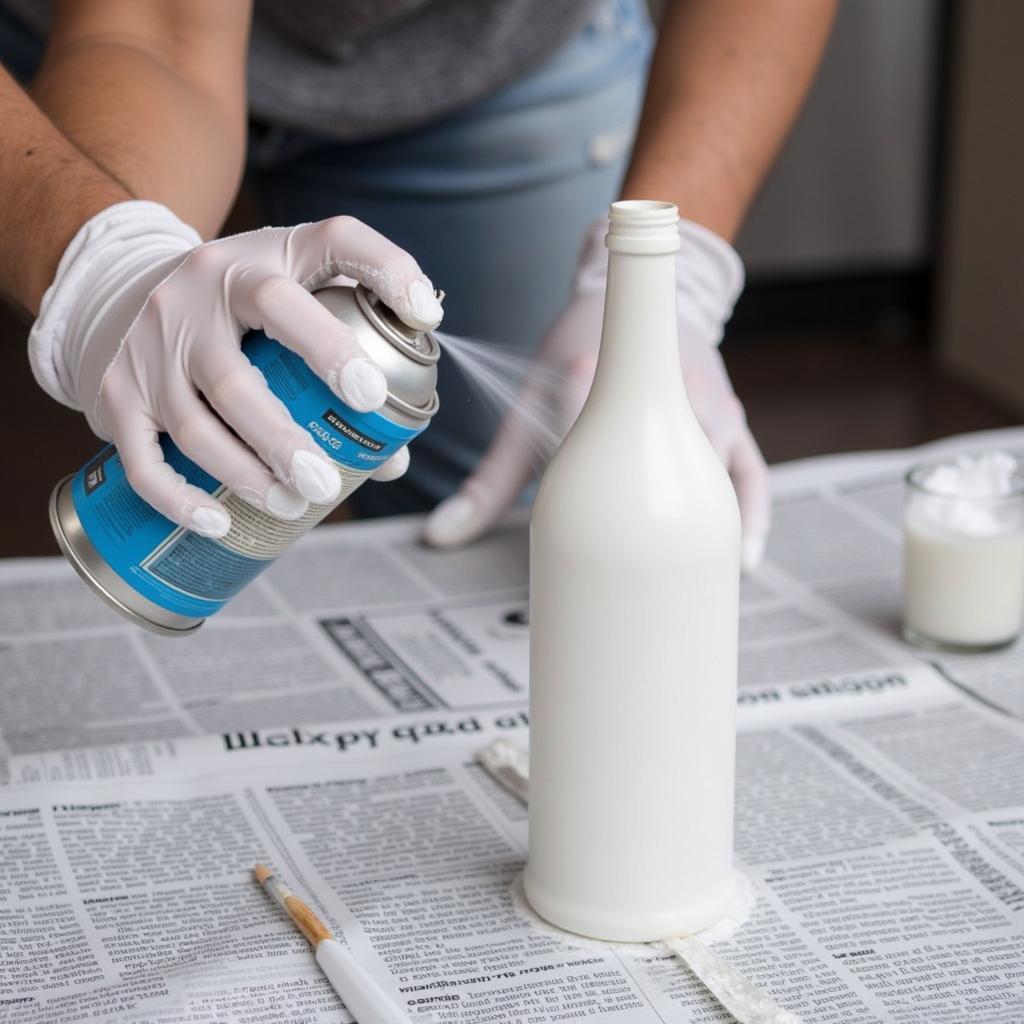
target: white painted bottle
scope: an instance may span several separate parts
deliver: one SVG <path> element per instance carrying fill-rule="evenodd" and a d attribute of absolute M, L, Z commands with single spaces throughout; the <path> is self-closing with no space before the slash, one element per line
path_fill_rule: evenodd
<path fill-rule="evenodd" d="M 732 850 L 740 522 L 732 484 L 690 408 L 679 368 L 676 302 L 677 209 L 667 202 L 629 201 L 612 204 L 607 242 L 610 254 L 604 325 L 596 377 L 584 410 L 543 476 L 532 514 L 531 541 L 529 857 L 524 880 L 528 900 L 540 915 L 563 929 L 609 941 L 648 941 L 703 930 L 726 912 L 733 895 Z"/>

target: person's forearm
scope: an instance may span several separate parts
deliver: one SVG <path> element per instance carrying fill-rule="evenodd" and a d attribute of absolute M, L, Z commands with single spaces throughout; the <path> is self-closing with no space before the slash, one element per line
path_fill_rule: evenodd
<path fill-rule="evenodd" d="M 157 0 L 110 0 L 87 4 L 74 0 L 57 3 L 53 28 L 42 66 L 31 91 L 43 112 L 94 162 L 122 182 L 135 198 L 157 200 L 208 237 L 217 232 L 238 189 L 245 153 L 246 109 L 245 72 L 250 12 L 249 0 Z"/>
<path fill-rule="evenodd" d="M 64 0 L 56 5 L 54 25 L 41 69 L 30 90 L 39 107 L 78 148 L 137 197 L 162 202 L 207 237 L 216 233 L 231 207 L 243 166 L 246 128 L 245 61 L 250 13 L 249 0 L 156 0 L 105 0 L 84 5 L 76 0 Z"/>
<path fill-rule="evenodd" d="M 0 67 L 0 154 L 0 295 L 35 316 L 43 293 L 53 277 L 61 255 L 80 225 L 106 206 L 131 198 L 129 191 L 75 148 L 40 111 L 12 78 Z"/>
<path fill-rule="evenodd" d="M 54 23 L 44 62 L 31 90 L 35 103 L 0 69 L 0 199 L 0 295 L 34 315 L 63 251 L 79 227 L 102 208 L 134 197 L 164 203 L 208 237 L 216 232 L 230 208 L 242 170 L 245 134 L 245 57 L 251 0 L 146 0 L 91 0 L 89 4 L 65 0 L 55 5 Z"/>
<path fill-rule="evenodd" d="M 727 240 L 733 240 L 748 207 L 792 123 L 816 70 L 835 12 L 836 0 L 671 0 L 663 17 L 633 157 L 622 188 L 622 198 L 657 198 L 675 201 L 682 215 L 709 228 Z"/>

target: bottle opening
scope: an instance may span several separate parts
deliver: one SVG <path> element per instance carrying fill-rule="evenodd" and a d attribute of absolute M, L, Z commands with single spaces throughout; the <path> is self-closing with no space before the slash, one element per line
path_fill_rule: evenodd
<path fill-rule="evenodd" d="M 679 246 L 678 221 L 678 209 L 673 203 L 654 200 L 623 200 L 611 204 L 609 216 L 609 231 L 606 241 L 607 248 L 618 251 L 653 254 L 676 251 Z"/>
<path fill-rule="evenodd" d="M 643 220 L 647 222 L 657 219 L 666 218 L 671 221 L 678 217 L 678 211 L 676 205 L 667 201 L 649 200 L 620 200 L 611 204 L 611 218 L 616 219 Z"/>

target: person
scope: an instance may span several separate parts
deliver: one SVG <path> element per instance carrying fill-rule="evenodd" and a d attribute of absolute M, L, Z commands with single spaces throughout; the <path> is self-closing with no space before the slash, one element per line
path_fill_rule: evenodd
<path fill-rule="evenodd" d="M 613 198 L 656 198 L 676 202 L 682 216 L 678 283 L 681 367 L 696 414 L 733 478 L 742 513 L 744 565 L 758 563 L 769 526 L 769 475 L 716 348 L 743 283 L 743 267 L 731 243 L 812 79 L 834 15 L 835 0 L 666 0 L 655 42 L 643 0 L 336 0 L 297 6 L 278 0 L 55 0 L 0 0 L 0 233 L 0 292 L 34 318 L 28 351 L 36 379 L 52 397 L 82 411 L 95 433 L 117 445 L 132 485 L 152 506 L 182 526 L 219 538 L 231 522 L 222 504 L 184 481 L 164 462 L 157 435 L 166 431 L 186 455 L 248 500 L 287 519 L 336 494 L 336 474 L 239 351 L 243 331 L 258 326 L 298 353 L 344 400 L 357 409 L 375 409 L 386 397 L 385 379 L 353 339 L 308 293 L 334 276 L 350 276 L 373 288 L 411 327 L 433 328 L 442 316 L 433 281 L 446 287 L 445 328 L 534 358 L 525 388 L 570 423 L 595 367 L 606 262 L 599 224 Z M 436 545 L 464 543 L 491 528 L 535 473 L 523 404 L 515 403 L 499 425 L 449 359 L 441 360 L 441 412 L 418 442 L 412 466 L 403 450 L 377 472 L 390 486 L 362 488 L 356 497 L 363 515 L 432 509 L 424 533 Z M 217 238 L 244 176 L 268 223 L 289 225 Z"/>

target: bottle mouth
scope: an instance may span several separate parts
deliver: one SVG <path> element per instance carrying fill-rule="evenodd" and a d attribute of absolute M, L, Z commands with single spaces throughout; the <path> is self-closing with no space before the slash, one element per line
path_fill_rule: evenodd
<path fill-rule="evenodd" d="M 656 254 L 677 251 L 679 247 L 678 210 L 674 203 L 654 200 L 623 200 L 612 203 L 609 214 L 609 229 L 605 244 L 610 250 L 646 254 Z"/>
<path fill-rule="evenodd" d="M 621 224 L 652 225 L 675 225 L 678 220 L 678 210 L 675 204 L 666 201 L 650 200 L 621 200 L 612 203 L 610 209 L 610 222 L 614 225 Z"/>

